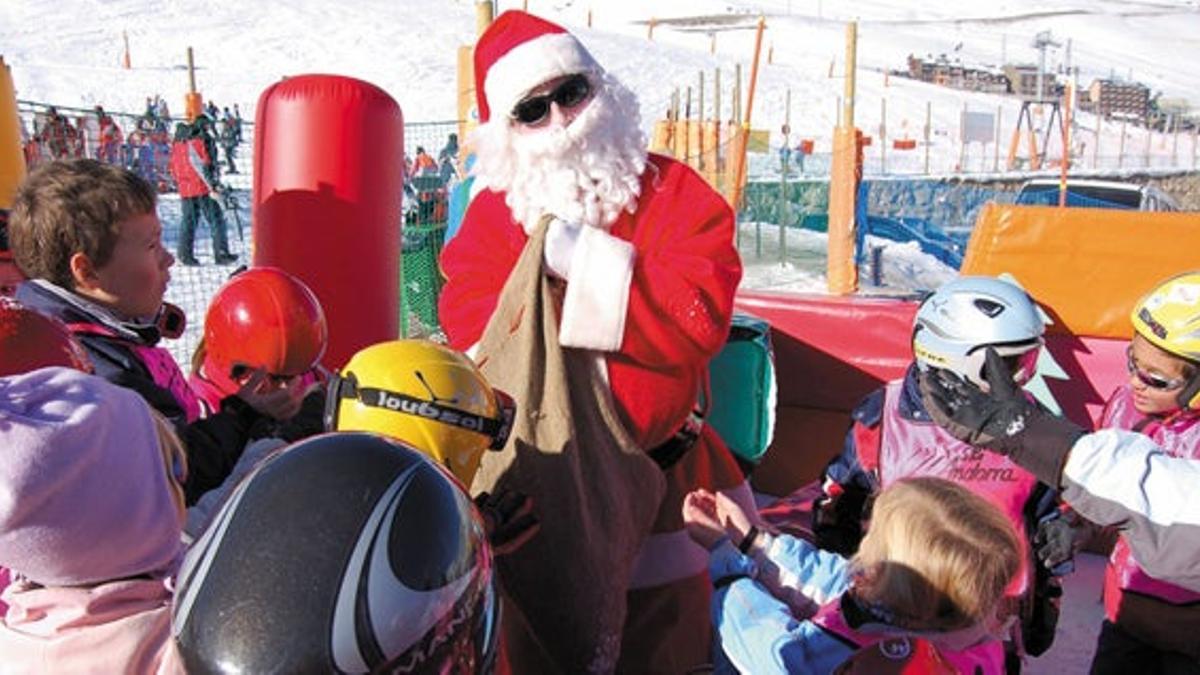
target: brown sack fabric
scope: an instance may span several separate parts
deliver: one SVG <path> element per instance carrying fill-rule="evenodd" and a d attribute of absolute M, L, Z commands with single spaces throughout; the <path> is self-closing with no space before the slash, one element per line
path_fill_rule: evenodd
<path fill-rule="evenodd" d="M 558 322 L 550 281 L 542 271 L 542 253 L 548 219 L 544 219 L 529 241 L 503 289 L 498 306 L 484 332 L 476 359 L 490 383 L 513 396 L 518 406 L 512 435 L 503 451 L 486 453 L 471 492 L 515 489 L 533 497 L 541 532 L 517 552 L 497 559 L 501 583 L 548 660 L 567 673 L 608 673 L 616 667 L 626 609 L 626 591 L 633 561 L 651 526 L 665 487 L 661 469 L 633 443 L 614 410 L 600 353 L 559 347 Z M 526 673 L 520 653 L 509 654 L 514 673 Z M 521 620 L 510 614 L 504 620 Z"/>

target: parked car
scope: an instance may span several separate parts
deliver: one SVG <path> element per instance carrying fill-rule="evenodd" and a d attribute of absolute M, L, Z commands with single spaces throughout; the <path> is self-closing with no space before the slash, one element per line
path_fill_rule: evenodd
<path fill-rule="evenodd" d="M 1067 206 L 1123 209 L 1149 211 L 1180 211 L 1178 203 L 1168 194 L 1153 186 L 1113 181 L 1091 180 L 1067 178 Z M 1029 205 L 1057 205 L 1059 201 L 1060 178 L 1036 178 L 1022 184 L 1014 203 Z"/>

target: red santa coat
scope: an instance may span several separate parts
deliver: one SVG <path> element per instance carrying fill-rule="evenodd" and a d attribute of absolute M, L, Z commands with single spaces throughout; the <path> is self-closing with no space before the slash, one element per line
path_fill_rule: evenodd
<path fill-rule="evenodd" d="M 591 236 L 586 226 L 574 256 L 560 321 L 560 342 L 566 346 L 606 351 L 607 374 L 617 409 L 633 438 L 646 450 L 662 444 L 676 432 L 692 410 L 709 362 L 727 339 L 735 292 L 743 271 L 734 243 L 734 218 L 726 201 L 689 167 L 669 158 L 652 154 L 641 180 L 641 194 L 635 214 L 623 213 L 608 231 L 613 237 Z M 474 198 L 465 215 L 460 232 L 444 249 L 440 261 L 447 280 L 439 301 L 439 319 L 453 347 L 464 351 L 478 342 L 498 300 L 501 291 L 528 238 L 522 226 L 514 221 L 501 193 L 486 190 Z M 634 588 L 673 581 L 706 569 L 703 549 L 691 551 L 682 528 L 681 502 L 690 489 L 728 490 L 745 484 L 730 452 L 711 427 L 706 427 L 698 443 L 667 474 L 667 491 L 653 532 L 634 575 Z"/>

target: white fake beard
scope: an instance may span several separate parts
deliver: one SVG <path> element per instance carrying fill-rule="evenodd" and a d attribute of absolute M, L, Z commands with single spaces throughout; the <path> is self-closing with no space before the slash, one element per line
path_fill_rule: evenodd
<path fill-rule="evenodd" d="M 635 212 L 640 191 L 640 177 L 646 167 L 647 143 L 640 127 L 640 115 L 634 93 L 606 73 L 590 75 L 600 81 L 593 99 L 569 126 L 548 128 L 524 135 L 515 133 L 507 116 L 499 116 L 478 128 L 473 139 L 478 159 L 473 172 L 486 188 L 506 193 L 506 202 L 515 220 L 531 235 L 543 214 L 551 214 L 567 221 L 605 229 L 609 228 L 624 211 Z"/>

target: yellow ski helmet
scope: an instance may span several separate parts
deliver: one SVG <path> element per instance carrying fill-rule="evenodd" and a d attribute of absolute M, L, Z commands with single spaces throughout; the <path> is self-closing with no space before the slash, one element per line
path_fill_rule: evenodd
<path fill-rule="evenodd" d="M 1131 319 L 1135 331 L 1149 342 L 1169 353 L 1192 362 L 1196 372 L 1181 391 L 1178 398 L 1181 406 L 1187 408 L 1200 408 L 1200 272 L 1189 272 L 1174 277 L 1162 283 L 1142 299 L 1133 309 Z"/>
<path fill-rule="evenodd" d="M 403 441 L 444 465 L 465 485 L 469 487 L 485 450 L 503 448 L 511 428 L 515 407 L 510 397 L 490 386 L 473 362 L 462 353 L 426 340 L 395 340 L 370 346 L 354 354 L 344 368 L 330 379 L 326 402 L 325 425 L 328 430 L 374 432 Z"/>

